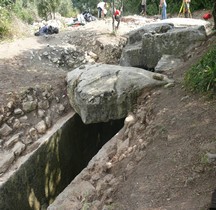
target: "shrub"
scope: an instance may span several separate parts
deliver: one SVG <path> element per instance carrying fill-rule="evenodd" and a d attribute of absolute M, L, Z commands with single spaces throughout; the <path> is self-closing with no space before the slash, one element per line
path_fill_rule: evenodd
<path fill-rule="evenodd" d="M 3 38 L 10 35 L 10 23 L 11 19 L 9 11 L 7 9 L 0 6 L 0 39 L 4 39 Z"/>
<path fill-rule="evenodd" d="M 216 56 L 216 45 L 214 45 L 211 50 L 208 51 L 201 59 L 196 65 L 192 66 L 186 74 L 184 80 L 185 87 L 192 91 L 201 93 L 206 92 L 211 94 L 211 95 L 215 93 L 216 89 L 216 62 L 215 64 Z"/>

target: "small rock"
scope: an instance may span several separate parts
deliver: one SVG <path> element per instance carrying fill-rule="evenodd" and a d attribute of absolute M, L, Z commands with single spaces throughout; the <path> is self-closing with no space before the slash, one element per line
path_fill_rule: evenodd
<path fill-rule="evenodd" d="M 99 180 L 100 178 L 100 174 L 98 173 L 94 174 L 93 174 L 91 178 L 92 181 L 94 182 Z"/>
<path fill-rule="evenodd" d="M 175 84 L 173 83 L 169 83 L 164 86 L 166 88 L 170 88 L 175 86 Z"/>
<path fill-rule="evenodd" d="M 12 117 L 9 119 L 8 119 L 7 123 L 12 124 L 15 118 L 14 116 Z"/>
<path fill-rule="evenodd" d="M 11 112 L 7 112 L 6 115 L 8 118 L 11 114 Z"/>
<path fill-rule="evenodd" d="M 21 121 L 22 123 L 27 121 L 28 119 L 28 117 L 26 115 L 19 118 L 20 123 Z"/>
<path fill-rule="evenodd" d="M 14 114 L 17 115 L 23 114 L 23 113 L 22 109 L 18 108 L 17 107 L 14 111 Z"/>
<path fill-rule="evenodd" d="M 5 123 L 4 123 L 0 129 L 0 135 L 5 136 L 7 136 L 13 131 L 12 128 Z"/>
<path fill-rule="evenodd" d="M 162 81 L 164 80 L 164 76 L 161 74 L 153 74 L 153 79 L 157 80 Z"/>
<path fill-rule="evenodd" d="M 34 99 L 32 95 L 27 95 L 27 100 L 29 101 L 33 101 Z"/>
<path fill-rule="evenodd" d="M 17 133 L 19 134 L 16 134 L 9 139 L 4 143 L 4 147 L 7 149 L 9 149 L 17 142 L 18 142 L 20 137 L 22 133 Z"/>
<path fill-rule="evenodd" d="M 112 163 L 111 162 L 107 162 L 106 165 L 107 169 L 110 169 L 112 167 Z"/>
<path fill-rule="evenodd" d="M 22 105 L 24 111 L 26 112 L 30 112 L 36 109 L 37 107 L 37 101 L 26 101 L 28 102 L 23 102 Z"/>
<path fill-rule="evenodd" d="M 19 128 L 21 124 L 19 120 L 20 119 L 15 119 L 13 125 L 13 129 L 18 129 Z"/>
<path fill-rule="evenodd" d="M 43 120 L 39 122 L 35 127 L 39 134 L 43 134 L 46 133 L 47 128 L 46 124 L 44 120 Z"/>
<path fill-rule="evenodd" d="M 51 128 L 52 124 L 52 120 L 50 116 L 46 116 L 48 117 L 45 117 L 45 122 L 47 126 L 47 128 Z"/>
<path fill-rule="evenodd" d="M 14 103 L 15 102 L 11 101 L 9 103 L 8 101 L 7 107 L 10 109 L 13 107 Z"/>
<path fill-rule="evenodd" d="M 57 58 L 53 58 L 52 61 L 53 63 L 57 63 L 59 59 Z"/>
<path fill-rule="evenodd" d="M 123 141 L 119 140 L 117 143 L 117 154 L 119 154 L 123 153 L 123 152 L 128 150 L 129 145 L 130 141 L 129 143 L 129 138 L 127 138 L 127 139 Z"/>
<path fill-rule="evenodd" d="M 47 51 L 46 50 L 43 54 L 44 56 L 48 56 L 49 55 Z"/>
<path fill-rule="evenodd" d="M 63 113 L 65 109 L 64 105 L 60 104 L 58 108 L 59 113 Z"/>
<path fill-rule="evenodd" d="M 98 57 L 97 54 L 96 54 L 91 51 L 88 53 L 90 57 L 91 56 L 95 61 Z"/>
<path fill-rule="evenodd" d="M 32 143 L 33 141 L 33 139 L 29 136 L 31 135 L 27 135 L 26 137 L 22 139 L 22 140 L 25 145 L 28 145 Z"/>
<path fill-rule="evenodd" d="M 57 103 L 61 102 L 60 101 L 59 97 L 55 97 Z"/>
<path fill-rule="evenodd" d="M 183 97 L 182 97 L 180 101 L 184 101 L 190 98 L 188 97 L 190 96 L 185 96 Z"/>
<path fill-rule="evenodd" d="M 42 118 L 45 116 L 45 111 L 41 109 L 39 109 L 38 111 L 38 115 L 41 119 Z"/>
<path fill-rule="evenodd" d="M 48 100 L 44 100 L 42 102 L 41 100 L 38 104 L 38 107 L 41 109 L 45 110 L 49 108 L 50 104 L 49 106 L 49 101 Z"/>
<path fill-rule="evenodd" d="M 24 144 L 21 142 L 17 142 L 12 149 L 12 153 L 13 152 L 15 156 L 19 156 L 25 149 L 26 148 L 25 144 Z"/>
<path fill-rule="evenodd" d="M 35 128 L 31 128 L 28 133 L 29 133 L 30 137 L 34 140 L 37 140 L 38 138 L 38 134 L 36 129 Z"/>

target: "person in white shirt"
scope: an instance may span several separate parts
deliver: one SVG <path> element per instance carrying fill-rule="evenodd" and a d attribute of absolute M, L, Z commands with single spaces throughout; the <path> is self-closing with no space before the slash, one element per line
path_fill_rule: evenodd
<path fill-rule="evenodd" d="M 98 13 L 98 17 L 100 20 L 100 18 L 105 16 L 106 14 L 106 10 L 107 12 L 106 7 L 106 2 L 101 2 L 97 4 Z"/>

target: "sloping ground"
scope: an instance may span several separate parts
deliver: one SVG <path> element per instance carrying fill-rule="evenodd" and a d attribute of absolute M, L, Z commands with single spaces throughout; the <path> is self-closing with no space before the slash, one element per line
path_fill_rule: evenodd
<path fill-rule="evenodd" d="M 142 96 L 138 100 L 137 106 L 133 112 L 134 118 L 133 122 L 120 131 L 112 141 L 113 147 L 108 147 L 108 152 L 101 152 L 95 162 L 91 162 L 82 175 L 72 182 L 66 190 L 60 195 L 49 209 L 89 209 L 93 210 L 97 209 L 130 210 L 169 210 L 173 209 L 184 210 L 207 210 L 210 204 L 211 199 L 211 195 L 216 186 L 215 173 L 215 162 L 209 162 L 206 154 L 209 152 L 216 153 L 215 130 L 215 100 L 210 101 L 207 97 L 188 92 L 184 89 L 183 84 L 184 73 L 215 43 L 216 38 L 214 35 L 200 47 L 189 53 L 181 64 L 176 68 L 165 73 L 171 78 L 175 79 L 175 86 L 158 90 Z M 101 170 L 97 166 L 101 163 Z M 84 193 L 79 196 L 80 190 Z M 88 190 L 94 191 L 87 194 Z M 104 157 L 105 162 L 101 162 Z M 107 159 L 103 156 L 107 155 Z M 95 163 L 97 159 L 99 163 Z"/>
<path fill-rule="evenodd" d="M 211 192 L 216 187 L 215 172 L 215 163 L 209 164 L 206 160 L 205 155 L 208 151 L 215 152 L 215 102 L 206 100 L 206 98 L 186 92 L 182 87 L 182 81 L 184 73 L 205 51 L 210 45 L 216 41 L 214 37 L 196 51 L 191 53 L 191 58 L 174 71 L 168 73 L 170 77 L 176 81 L 176 85 L 170 88 L 156 91 L 148 96 L 141 96 L 137 108 L 134 112 L 137 119 L 136 123 L 130 127 L 132 140 L 131 144 L 136 144 L 141 138 L 145 143 L 146 147 L 142 151 L 143 156 L 137 157 L 125 158 L 110 170 L 117 177 L 123 177 L 122 181 L 115 192 L 111 196 L 107 209 L 147 210 L 176 209 L 189 210 L 187 209 L 205 210 L 209 203 L 211 198 Z M 47 43 L 45 37 L 38 40 L 37 43 L 29 41 L 36 46 L 28 47 L 17 57 L 16 53 L 7 60 L 3 58 L 0 65 L 1 92 L 6 93 L 23 87 L 34 86 L 45 83 L 52 84 L 55 88 L 59 85 L 63 84 L 66 73 L 63 69 L 51 66 L 41 63 L 34 63 L 33 69 L 30 60 L 30 51 L 41 42 L 44 48 Z M 145 108 L 151 110 L 151 120 L 147 122 L 147 127 L 144 129 L 142 125 L 144 119 L 140 117 Z M 51 41 L 52 44 L 61 43 L 64 39 L 53 37 Z M 8 102 L 1 95 L 1 104 Z M 146 98 L 148 98 L 148 104 L 146 104 Z M 6 50 L 8 46 L 7 44 L 4 49 Z M 112 36 L 108 36 L 107 41 Z M 80 41 L 78 36 L 76 41 Z M 5 51 L 1 51 L 2 56 Z M 37 66 L 39 66 L 39 71 L 37 71 Z M 110 29 L 105 32 L 109 33 Z M 123 30 L 127 30 L 126 26 Z"/>
<path fill-rule="evenodd" d="M 134 134 L 134 140 L 142 139 L 147 145 L 144 158 L 137 163 L 131 171 L 127 172 L 124 181 L 120 185 L 112 198 L 114 203 L 121 209 L 140 210 L 169 210 L 173 209 L 184 210 L 204 210 L 209 206 L 211 199 L 211 192 L 216 188 L 215 169 L 215 163 L 209 163 L 206 157 L 207 152 L 216 153 L 215 130 L 216 116 L 215 101 L 208 101 L 208 99 L 199 95 L 195 95 L 184 90 L 182 85 L 183 75 L 193 63 L 197 62 L 198 58 L 205 52 L 210 45 L 216 41 L 216 37 L 213 37 L 202 47 L 195 52 L 193 58 L 186 62 L 173 72 L 170 72 L 176 82 L 175 87 L 167 89 L 160 90 L 150 95 L 149 102 L 152 106 L 152 119 L 144 131 L 140 131 Z M 131 162 L 127 160 L 113 169 L 114 173 L 118 176 L 123 172 L 118 169 L 125 170 Z M 137 117 L 145 105 L 144 97 L 140 97 L 139 104 L 135 113 Z M 135 131 L 138 125 L 136 124 L 130 128 Z"/>
<path fill-rule="evenodd" d="M 126 119 L 124 128 L 104 146 L 88 165 L 57 198 L 54 203 L 49 206 L 49 210 L 63 209 L 68 210 L 88 209 L 93 210 L 104 209 L 115 210 L 171 210 L 175 209 L 182 210 L 207 210 L 211 201 L 211 195 L 216 186 L 215 173 L 215 162 L 209 162 L 206 153 L 216 153 L 215 129 L 216 117 L 215 100 L 210 101 L 207 97 L 194 94 L 184 90 L 182 81 L 185 73 L 208 49 L 216 40 L 215 36 L 194 51 L 190 53 L 190 59 L 185 59 L 185 61 L 175 69 L 168 72 L 169 77 L 175 79 L 175 86 L 157 90 L 139 97 L 136 108 Z"/>

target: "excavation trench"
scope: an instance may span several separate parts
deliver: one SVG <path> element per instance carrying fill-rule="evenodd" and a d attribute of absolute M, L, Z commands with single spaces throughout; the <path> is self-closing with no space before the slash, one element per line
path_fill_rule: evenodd
<path fill-rule="evenodd" d="M 85 168 L 90 160 L 108 140 L 118 132 L 123 127 L 124 119 L 112 121 L 105 123 L 92 124 L 88 125 L 83 124 L 79 116 L 75 114 L 60 127 L 43 143 L 39 147 L 4 184 L 1 185 L 0 190 L 0 210 L 43 210 L 47 208 L 49 204 L 53 202 L 56 197 L 74 178 L 77 175 Z"/>

